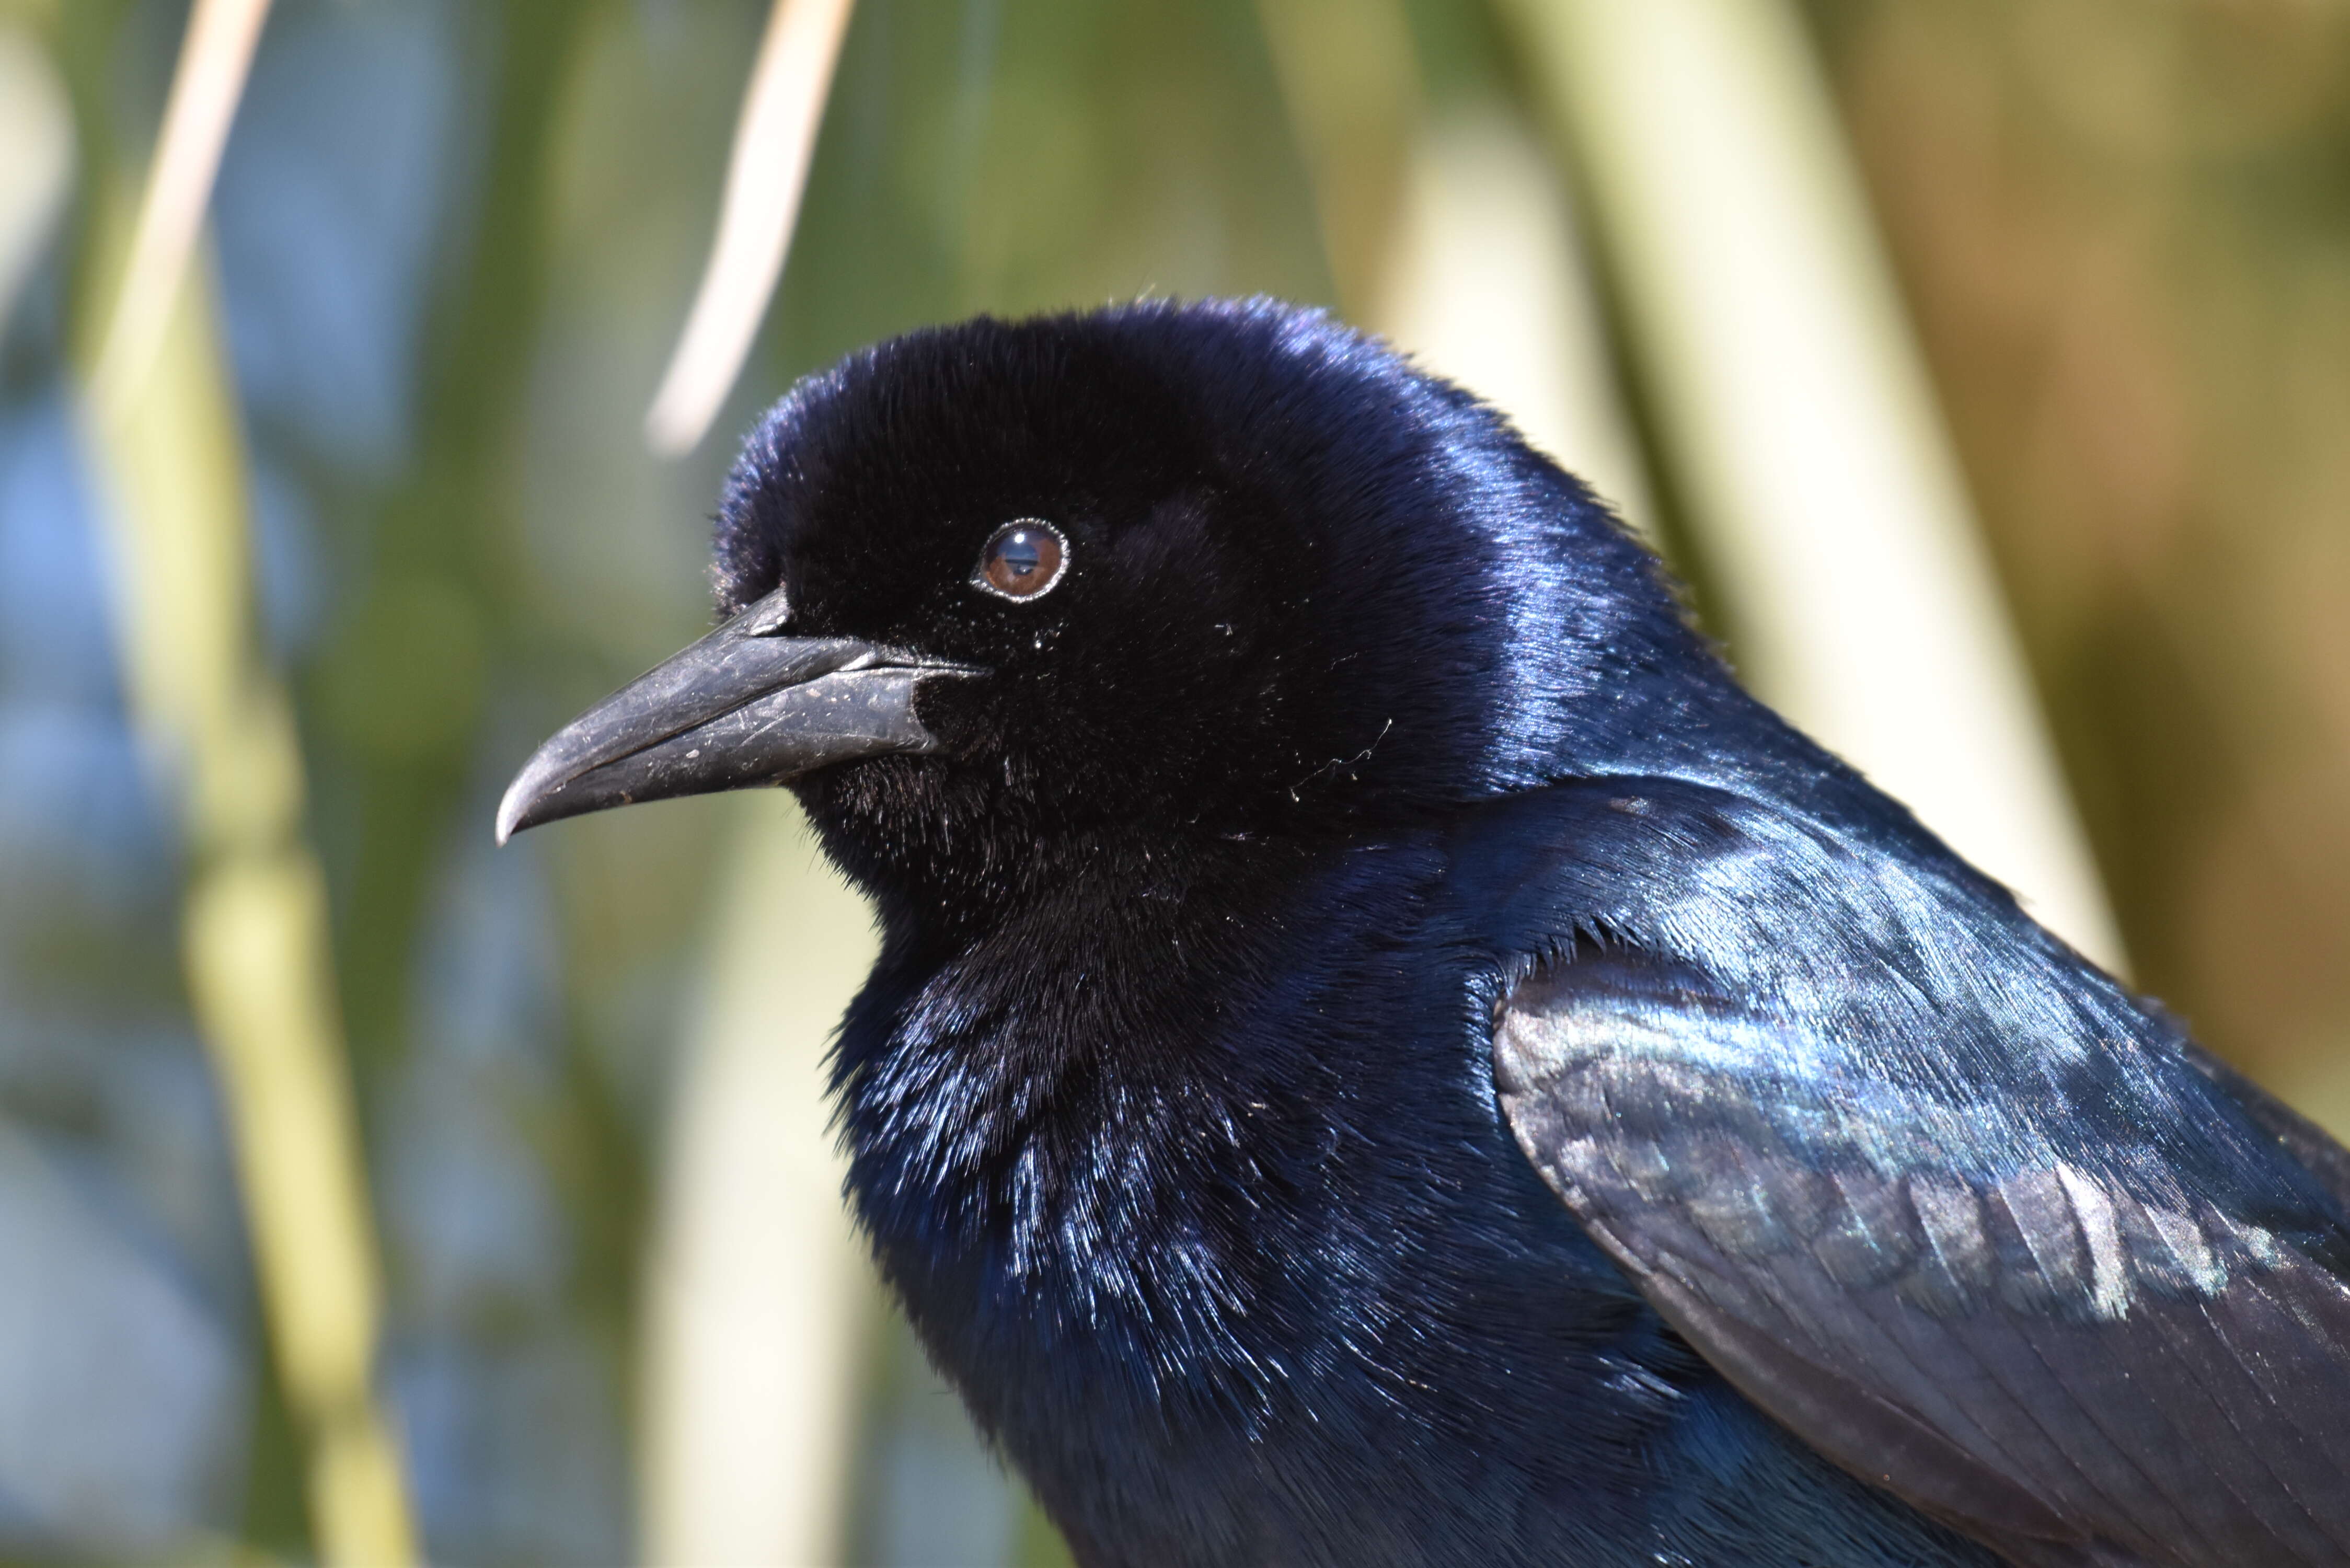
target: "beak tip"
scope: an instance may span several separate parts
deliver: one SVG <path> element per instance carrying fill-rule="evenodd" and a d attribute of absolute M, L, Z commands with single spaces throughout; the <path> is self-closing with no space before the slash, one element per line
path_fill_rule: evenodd
<path fill-rule="evenodd" d="M 534 769 L 526 768 L 511 784 L 502 798 L 496 813 L 494 830 L 495 844 L 504 847 L 515 834 L 535 825 L 538 818 L 533 815 L 533 808 L 540 803 L 543 794 L 539 781 L 533 776 Z"/>

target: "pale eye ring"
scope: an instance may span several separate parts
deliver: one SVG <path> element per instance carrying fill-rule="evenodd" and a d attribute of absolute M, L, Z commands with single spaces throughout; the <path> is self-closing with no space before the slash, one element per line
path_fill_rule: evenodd
<path fill-rule="evenodd" d="M 1039 518 L 1022 518 L 1004 524 L 990 536 L 971 579 L 972 585 L 1003 598 L 1020 602 L 1037 598 L 1055 587 L 1066 571 L 1070 554 L 1066 537 L 1051 524 Z"/>

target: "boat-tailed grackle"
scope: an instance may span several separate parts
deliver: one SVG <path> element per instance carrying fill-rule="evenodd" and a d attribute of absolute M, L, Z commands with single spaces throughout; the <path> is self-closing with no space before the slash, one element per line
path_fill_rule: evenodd
<path fill-rule="evenodd" d="M 753 431 L 717 524 L 718 629 L 563 730 L 515 781 L 498 831 L 638 800 L 775 783 L 798 794 L 831 855 L 879 905 L 883 953 L 842 1026 L 834 1068 L 855 1211 L 925 1345 L 1090 1566 L 1209 1564 L 2171 1565 L 2350 1563 L 2350 1157 L 2045 931 L 1886 796 L 1750 698 L 1683 616 L 1656 559 L 1487 406 L 1315 313 L 1258 301 L 1142 305 L 911 333 L 800 383 Z"/>

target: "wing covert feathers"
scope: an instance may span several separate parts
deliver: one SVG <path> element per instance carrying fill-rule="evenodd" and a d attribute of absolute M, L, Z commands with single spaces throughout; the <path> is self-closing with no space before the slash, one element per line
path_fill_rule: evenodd
<path fill-rule="evenodd" d="M 1667 1319 L 1751 1398 L 1829 1458 L 2024 1564 L 2328 1565 L 2350 1563 L 2350 1292 L 2288 1216 L 2243 1213 L 2105 1148 L 1973 1136 L 1966 1106 L 1929 1076 L 1838 1078 L 1832 1047 L 1684 984 L 1634 979 L 1622 962 L 1565 963 L 1529 977 L 1507 996 L 1496 1020 L 1496 1079 L 1505 1116 L 1541 1175 Z"/>

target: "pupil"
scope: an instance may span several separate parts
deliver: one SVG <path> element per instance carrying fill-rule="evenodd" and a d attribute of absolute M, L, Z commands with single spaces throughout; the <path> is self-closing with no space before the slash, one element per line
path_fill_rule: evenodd
<path fill-rule="evenodd" d="M 1033 536 L 1024 529 L 1005 540 L 1000 553 L 1004 565 L 1014 576 L 1024 579 L 1035 574 L 1041 565 L 1040 553 Z"/>

